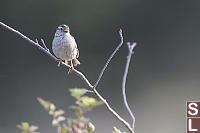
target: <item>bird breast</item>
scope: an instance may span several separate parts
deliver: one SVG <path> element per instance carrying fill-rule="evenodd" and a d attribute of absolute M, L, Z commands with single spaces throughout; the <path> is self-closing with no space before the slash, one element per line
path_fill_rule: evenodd
<path fill-rule="evenodd" d="M 54 54 L 59 58 L 63 60 L 68 60 L 68 61 L 76 58 L 77 52 L 76 45 L 77 45 L 73 37 L 69 34 L 70 35 L 56 36 L 55 35 L 52 45 L 52 49 Z"/>

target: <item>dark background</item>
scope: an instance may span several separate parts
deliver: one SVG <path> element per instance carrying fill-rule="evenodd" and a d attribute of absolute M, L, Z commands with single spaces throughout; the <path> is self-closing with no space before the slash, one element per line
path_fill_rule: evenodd
<path fill-rule="evenodd" d="M 132 41 L 136 41 L 137 45 L 134 56 L 131 63 L 127 83 L 127 96 L 130 106 L 134 113 L 136 118 L 136 132 L 141 133 L 181 133 L 185 132 L 185 104 L 186 100 L 200 100 L 200 59 L 200 0 L 104 0 L 53 0 L 0 0 L 0 21 L 1 21 L 18 30 L 32 39 L 39 38 L 43 38 L 50 49 L 52 40 L 57 26 L 64 23 L 69 25 L 71 29 L 71 33 L 76 39 L 80 51 L 80 55 L 79 59 L 82 65 L 76 68 L 85 74 L 92 84 L 95 82 L 102 67 L 120 40 L 118 33 L 120 27 L 122 28 L 125 42 Z M 0 133 L 19 133 L 15 126 L 23 121 L 27 121 L 32 124 L 38 125 L 40 129 L 40 133 L 56 133 L 56 128 L 51 127 L 51 118 L 39 104 L 35 98 L 41 97 L 52 102 L 59 108 L 66 110 L 66 117 L 74 117 L 74 113 L 68 110 L 68 106 L 74 103 L 74 99 L 68 94 L 68 88 L 79 87 L 86 87 L 82 80 L 74 74 L 67 75 L 67 70 L 65 67 L 57 68 L 57 64 L 42 52 L 14 34 L 1 28 L 0 29 L 0 103 Z M 107 100 L 116 111 L 129 121 L 129 116 L 123 104 L 121 90 L 121 81 L 128 51 L 125 43 L 111 62 L 102 79 L 97 89 Z M 106 110 L 105 105 L 97 108 L 92 112 L 87 115 L 96 126 L 96 133 L 111 133 L 113 126 L 116 126 L 122 130 L 127 131 L 122 124 L 118 121 Z"/>

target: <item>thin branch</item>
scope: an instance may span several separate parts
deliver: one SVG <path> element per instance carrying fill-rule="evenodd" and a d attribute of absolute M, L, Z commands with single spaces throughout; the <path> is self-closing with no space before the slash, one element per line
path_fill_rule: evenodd
<path fill-rule="evenodd" d="M 71 72 L 75 72 L 75 74 L 81 78 L 81 79 L 85 81 L 85 83 L 90 87 L 88 88 L 93 89 L 93 87 L 85 76 L 84 74 L 79 71 L 75 69 Z M 67 65 L 69 66 L 69 69 L 70 67 L 69 65 L 64 63 L 63 61 L 62 64 Z"/>
<path fill-rule="evenodd" d="M 24 35 L 18 31 L 12 28 L 1 22 L 0 21 L 0 26 L 10 31 L 11 31 L 20 37 L 24 39 L 28 42 L 34 46 L 35 46 L 45 53 L 49 56 L 54 60 L 58 62 L 59 60 L 53 55 L 49 53 L 41 46 L 36 42 L 35 42 Z"/>
<path fill-rule="evenodd" d="M 54 55 L 49 52 L 44 48 L 40 45 L 39 44 L 37 39 L 36 38 L 36 42 L 35 42 L 24 35 L 18 31 L 1 22 L 0 21 L 0 26 L 10 31 L 11 31 L 20 37 L 24 39 L 28 42 L 34 46 L 35 46 L 41 50 L 41 51 L 45 53 L 50 57 L 57 62 L 61 61 L 60 60 L 54 56 Z M 93 87 L 84 75 L 80 72 L 75 69 L 74 68 L 74 72 L 82 79 L 83 79 L 90 88 L 94 88 Z M 69 68 L 70 68 L 70 65 L 66 64 L 63 62 L 62 63 L 62 64 Z"/>
<path fill-rule="evenodd" d="M 132 121 L 131 124 L 132 122 L 132 128 L 134 131 L 135 119 L 135 118 L 129 106 L 127 101 L 125 89 L 127 76 L 130 62 L 132 54 L 134 53 L 133 51 L 134 47 L 135 49 L 136 43 L 132 43 L 132 45 L 129 43 L 127 43 L 128 47 L 129 53 L 127 57 L 127 60 L 124 73 L 122 83 L 122 90 L 123 98 L 125 106 L 129 113 L 131 117 Z"/>
<path fill-rule="evenodd" d="M 96 88 L 99 82 L 100 81 L 103 74 L 108 65 L 113 57 L 122 45 L 123 43 L 123 38 L 122 31 L 120 28 L 119 32 L 120 38 L 121 40 L 119 44 L 116 48 L 108 59 L 106 63 L 101 71 L 97 80 L 95 84 L 94 83 L 94 88 Z"/>
<path fill-rule="evenodd" d="M 108 110 L 109 111 L 121 122 L 124 124 L 131 133 L 135 133 L 134 132 L 129 123 L 127 122 L 113 110 L 107 102 L 98 92 L 95 88 L 95 87 L 91 85 L 91 84 L 85 76 L 84 74 L 79 71 L 75 69 L 72 71 L 78 76 L 87 84 L 89 88 L 93 90 L 93 91 L 96 95 L 106 106 Z M 58 62 L 61 61 L 52 54 L 44 48 L 43 47 L 39 45 L 38 41 L 36 39 L 36 42 L 35 42 L 24 35 L 18 31 L 12 28 L 1 22 L 0 21 L 0 26 L 10 31 L 11 31 L 20 37 L 24 39 L 28 42 L 34 46 L 35 46 L 41 50 L 41 51 L 45 53 L 55 61 Z M 98 81 L 96 84 L 97 86 L 99 81 L 100 80 L 102 75 L 110 61 L 114 55 L 121 46 L 119 45 L 115 50 L 115 51 L 108 60 L 106 64 L 102 70 L 101 75 L 97 81 Z M 120 30 L 121 43 L 120 43 L 122 46 L 123 42 L 122 31 Z M 64 65 L 69 68 L 70 68 L 70 65 L 64 63 L 64 62 L 60 62 Z"/>
<path fill-rule="evenodd" d="M 122 122 L 131 133 L 134 133 L 134 130 L 133 129 L 128 122 L 123 119 L 120 115 L 113 110 L 107 102 L 106 99 L 103 98 L 98 92 L 95 88 L 93 90 L 97 97 L 105 104 L 107 108 L 118 120 Z"/>

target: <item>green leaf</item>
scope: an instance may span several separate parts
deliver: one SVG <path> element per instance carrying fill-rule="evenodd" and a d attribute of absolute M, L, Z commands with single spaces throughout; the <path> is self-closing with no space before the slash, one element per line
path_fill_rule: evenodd
<path fill-rule="evenodd" d="M 24 130 L 28 130 L 29 128 L 29 124 L 26 122 L 22 122 L 22 126 Z"/>
<path fill-rule="evenodd" d="M 56 108 L 54 104 L 49 102 L 47 103 L 51 104 L 49 106 L 49 110 L 54 112 Z"/>
<path fill-rule="evenodd" d="M 114 126 L 114 130 L 113 133 L 125 133 L 127 132 L 122 132 L 118 129 L 115 127 Z"/>
<path fill-rule="evenodd" d="M 32 125 L 31 125 L 29 129 L 32 133 L 33 132 L 39 129 L 37 128 L 39 127 Z"/>
<path fill-rule="evenodd" d="M 65 128 L 61 128 L 61 133 L 69 133 L 69 131 Z"/>
<path fill-rule="evenodd" d="M 22 131 L 23 131 L 23 127 L 21 125 L 17 125 L 17 128 L 21 130 Z"/>
<path fill-rule="evenodd" d="M 39 97 L 36 99 L 40 102 L 39 103 L 43 106 L 44 110 L 45 108 L 48 112 L 50 108 L 50 102 L 48 102 Z"/>
<path fill-rule="evenodd" d="M 56 110 L 56 108 L 54 104 L 48 101 L 43 100 L 43 99 L 38 97 L 37 99 L 42 106 L 45 110 L 49 111 L 49 114 L 52 115 L 53 115 L 55 110 Z"/>
<path fill-rule="evenodd" d="M 87 131 L 90 133 L 94 132 L 95 131 L 95 127 L 90 121 L 87 126 Z"/>
<path fill-rule="evenodd" d="M 54 115 L 54 111 L 50 110 L 49 113 L 49 115 L 53 116 Z"/>
<path fill-rule="evenodd" d="M 57 117 L 63 115 L 65 112 L 64 111 L 60 109 L 60 110 L 55 111 L 54 113 L 54 117 Z"/>
<path fill-rule="evenodd" d="M 17 129 L 18 127 L 20 129 L 22 133 L 37 133 L 34 131 L 38 130 L 38 127 L 33 125 L 30 126 L 29 123 L 25 122 L 22 122 L 21 125 L 17 125 Z"/>
<path fill-rule="evenodd" d="M 57 126 L 59 122 L 58 123 L 57 119 L 53 119 L 52 121 L 52 125 L 55 126 Z"/>
<path fill-rule="evenodd" d="M 59 116 L 57 119 L 58 122 L 64 121 L 65 119 L 65 117 L 63 116 Z"/>
<path fill-rule="evenodd" d="M 81 99 L 79 98 L 84 95 L 86 93 L 87 93 L 88 90 L 83 88 L 71 88 L 73 89 L 69 89 L 69 90 L 71 94 L 71 96 L 72 96 L 77 99 Z"/>
<path fill-rule="evenodd" d="M 95 107 L 104 104 L 100 101 L 99 101 L 92 97 L 82 96 L 84 97 L 81 97 L 79 101 L 78 101 L 75 103 L 82 107 L 90 108 L 94 108 Z"/>

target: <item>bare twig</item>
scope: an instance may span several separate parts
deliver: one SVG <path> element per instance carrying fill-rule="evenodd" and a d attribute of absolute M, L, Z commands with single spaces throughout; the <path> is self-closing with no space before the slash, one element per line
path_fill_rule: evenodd
<path fill-rule="evenodd" d="M 98 92 L 95 88 L 93 90 L 94 92 L 101 101 L 105 104 L 107 108 L 118 120 L 122 122 L 131 133 L 134 133 L 134 130 L 133 129 L 128 122 L 123 119 L 120 115 L 113 110 L 107 102 L 106 99 L 103 98 Z"/>
<path fill-rule="evenodd" d="M 96 88 L 99 82 L 100 81 L 103 74 L 108 65 L 113 57 L 122 45 L 123 43 L 123 38 L 122 31 L 120 28 L 119 33 L 121 41 L 117 47 L 116 48 L 108 59 L 106 63 L 101 71 L 97 80 L 95 84 L 94 83 L 94 88 Z"/>
<path fill-rule="evenodd" d="M 134 132 L 129 123 L 127 122 L 113 110 L 107 102 L 98 92 L 95 88 L 88 80 L 85 76 L 84 74 L 79 71 L 75 69 L 72 71 L 79 76 L 88 86 L 89 88 L 93 90 L 93 91 L 100 100 L 105 104 L 107 108 L 118 120 L 124 124 L 131 133 L 135 133 Z M 41 51 L 45 53 L 50 57 L 57 62 L 61 61 L 57 58 L 46 49 L 39 45 L 38 41 L 35 42 L 24 35 L 18 31 L 12 28 L 1 22 L 0 21 L 0 26 L 10 31 L 11 31 L 20 37 L 24 39 L 28 42 L 34 46 L 38 47 Z M 120 30 L 121 43 L 120 44 L 115 50 L 108 60 L 106 64 L 102 70 L 102 71 L 96 83 L 94 84 L 98 85 L 98 83 L 100 80 L 107 66 L 114 55 L 116 53 L 123 43 L 122 31 Z M 64 65 L 69 68 L 71 67 L 67 64 L 63 62 L 60 62 Z M 44 42 L 43 43 L 44 47 L 46 46 Z"/>
<path fill-rule="evenodd" d="M 132 43 L 132 45 L 129 43 L 127 43 L 128 47 L 129 53 L 127 57 L 127 60 L 124 73 L 122 83 L 122 90 L 123 98 L 125 106 L 129 113 L 131 117 L 132 121 L 131 124 L 132 122 L 132 128 L 134 131 L 135 119 L 135 118 L 129 106 L 127 101 L 125 89 L 127 76 L 130 62 L 132 54 L 134 53 L 133 50 L 136 45 L 136 43 Z"/>
<path fill-rule="evenodd" d="M 39 46 L 39 43 L 37 39 L 35 39 L 35 41 Z"/>
<path fill-rule="evenodd" d="M 11 31 L 20 37 L 24 39 L 28 42 L 34 46 L 35 46 L 41 50 L 49 56 L 54 60 L 58 62 L 59 60 L 53 55 L 49 53 L 41 46 L 36 42 L 35 42 L 24 35 L 18 31 L 12 28 L 1 22 L 0 21 L 0 26 L 10 31 Z"/>
<path fill-rule="evenodd" d="M 41 39 L 41 41 L 45 49 L 49 52 L 50 52 L 48 48 L 47 48 L 45 43 L 43 39 Z"/>

